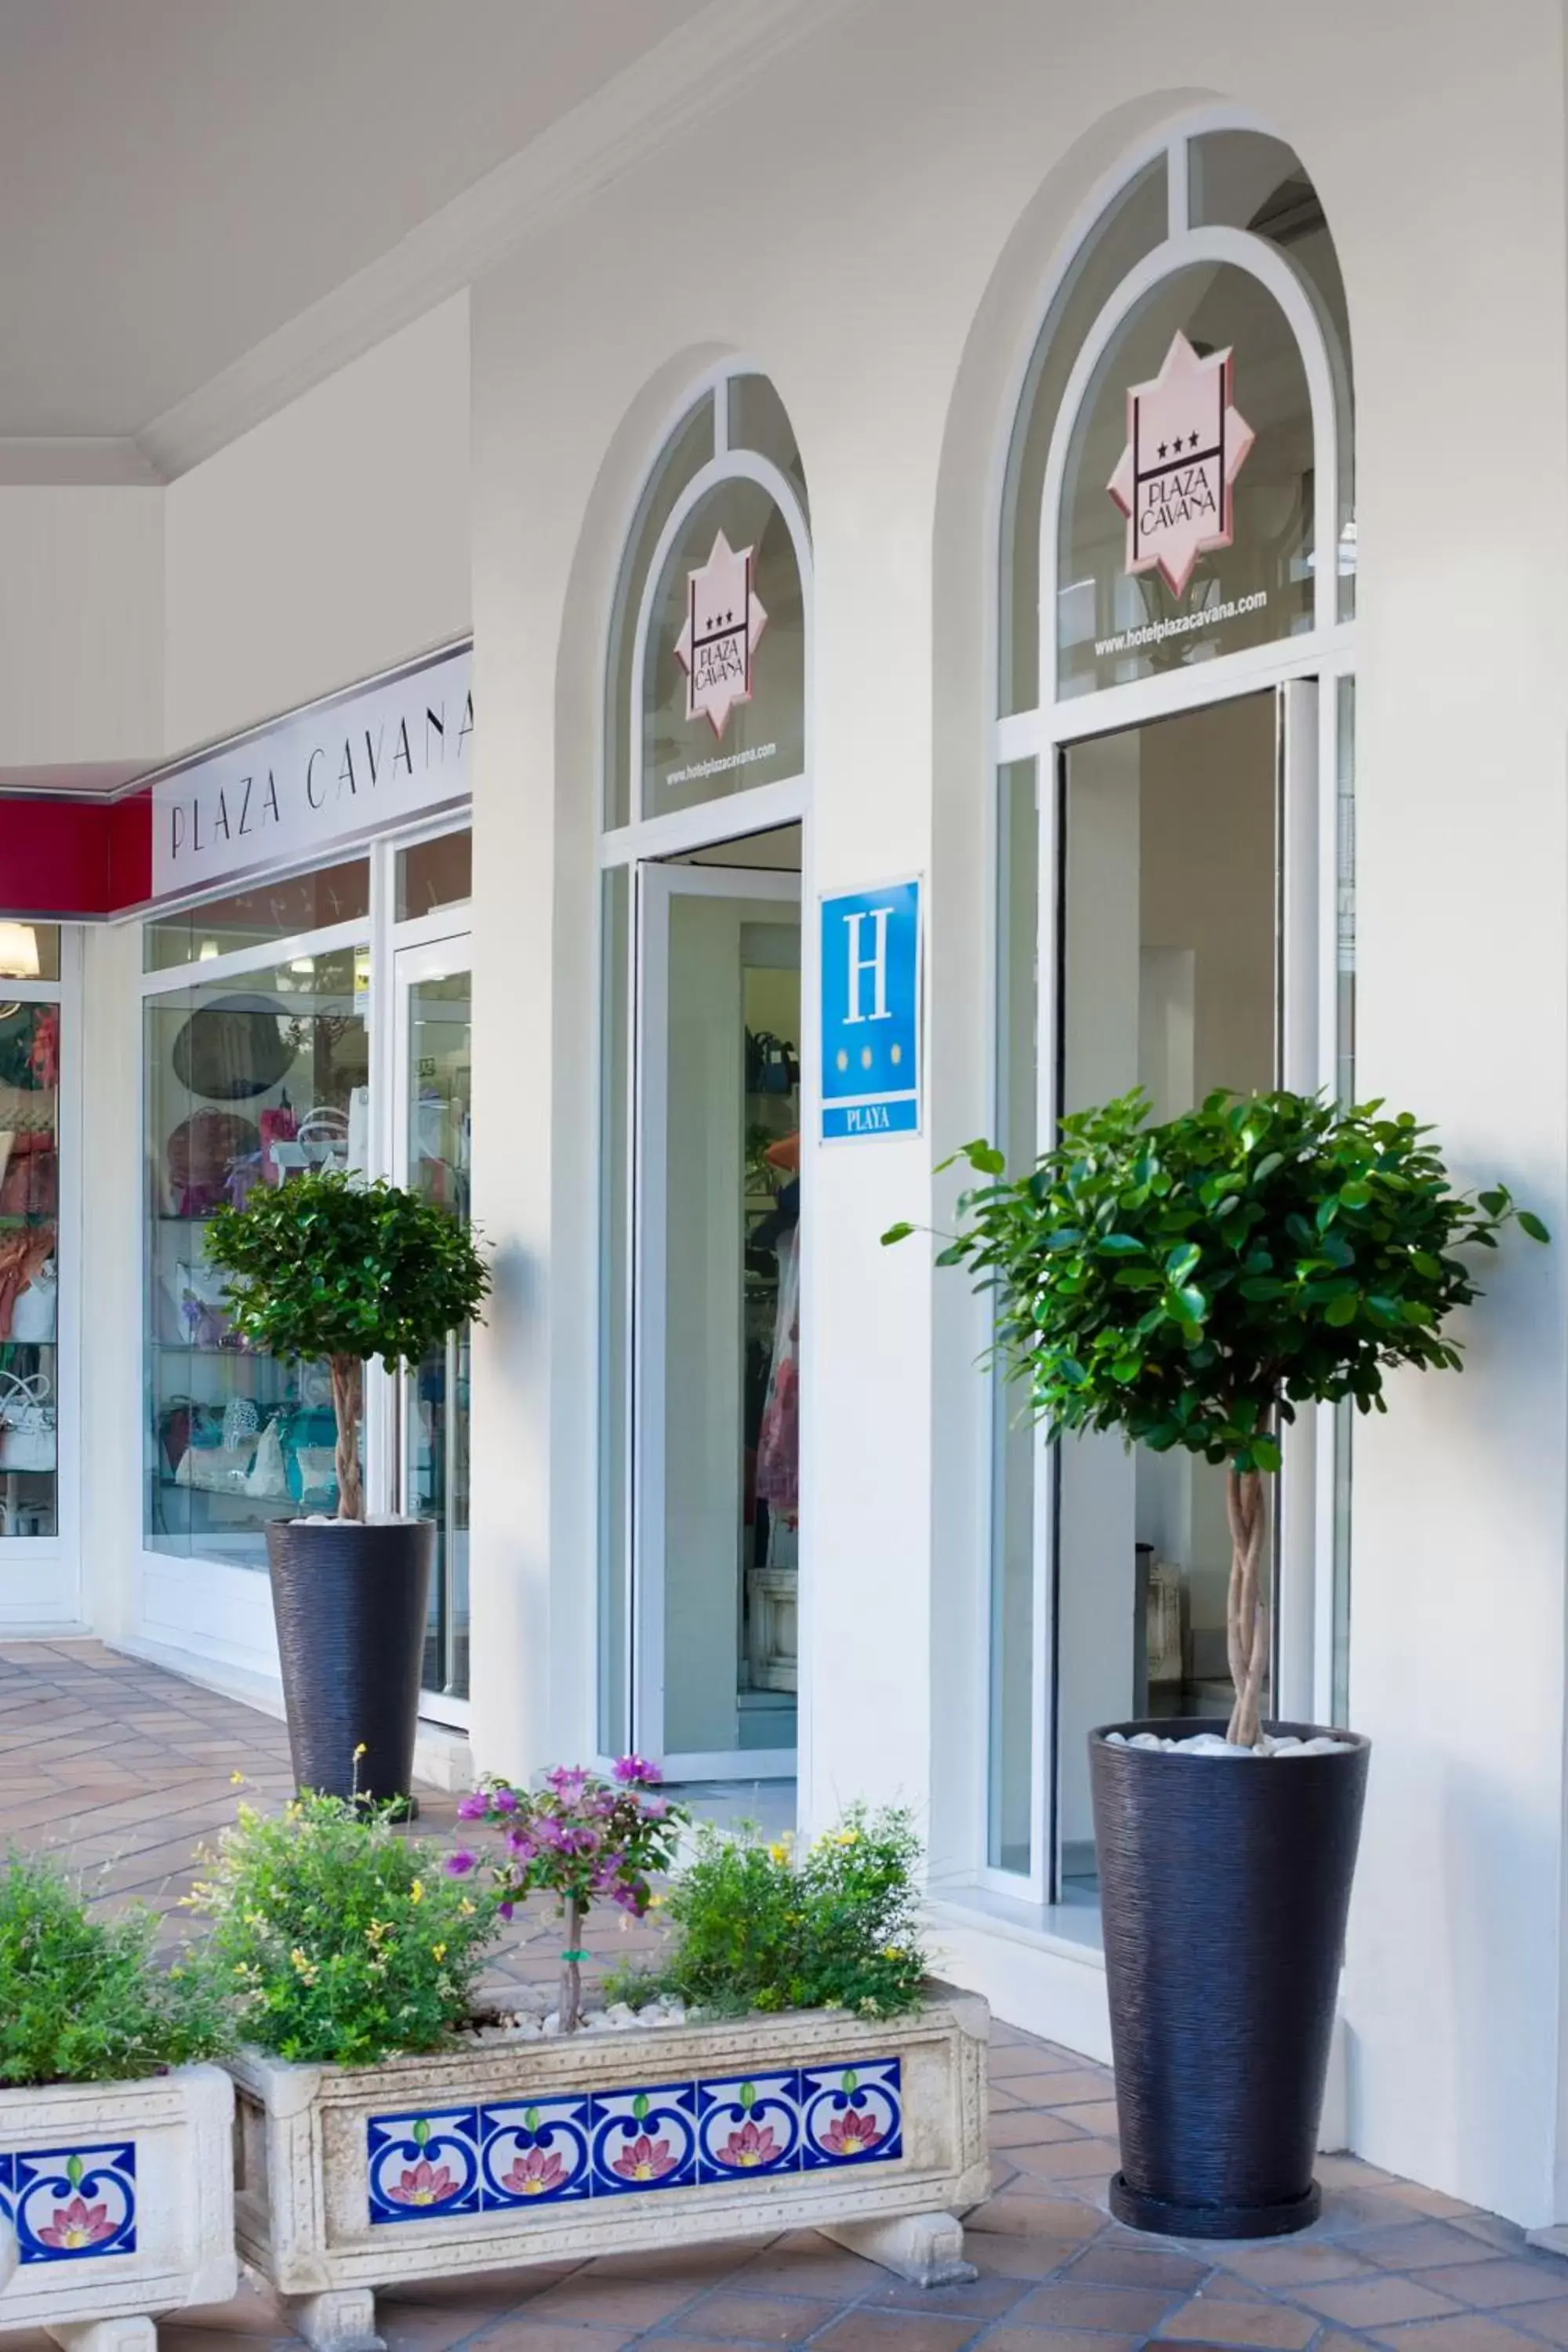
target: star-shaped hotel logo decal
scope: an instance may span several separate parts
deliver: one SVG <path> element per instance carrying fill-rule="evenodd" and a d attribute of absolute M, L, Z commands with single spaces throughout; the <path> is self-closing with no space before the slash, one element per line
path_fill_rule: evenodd
<path fill-rule="evenodd" d="M 1233 351 L 1227 348 L 1201 358 L 1184 334 L 1177 331 L 1156 378 L 1128 389 L 1128 444 L 1107 488 L 1127 520 L 1126 572 L 1133 575 L 1156 568 L 1175 597 L 1184 594 L 1200 555 L 1231 544 L 1233 532 L 1232 485 L 1253 445 L 1255 434 L 1233 405 Z"/>
<path fill-rule="evenodd" d="M 731 708 L 751 699 L 752 688 L 752 658 L 768 617 L 753 588 L 754 548 L 733 551 L 720 529 L 706 564 L 688 573 L 687 615 L 673 650 L 686 675 L 686 716 L 689 721 L 706 716 L 716 738 L 722 739 Z"/>

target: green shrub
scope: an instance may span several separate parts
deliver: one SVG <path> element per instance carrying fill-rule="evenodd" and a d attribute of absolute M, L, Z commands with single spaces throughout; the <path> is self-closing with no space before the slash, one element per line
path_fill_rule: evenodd
<path fill-rule="evenodd" d="M 245 1805 L 208 1861 L 210 1873 L 190 1900 L 211 1919 L 210 1962 L 232 1995 L 244 2039 L 286 2059 L 357 2066 L 437 2047 L 468 2016 L 486 1950 L 496 1936 L 495 1906 L 449 1877 L 435 1843 L 401 1838 L 393 1830 L 393 1807 L 313 1794 L 297 1799 L 280 1816 L 265 1817 Z"/>
<path fill-rule="evenodd" d="M 181 1962 L 161 1969 L 152 1957 L 159 1919 L 142 1907 L 110 1920 L 92 1916 L 81 1894 L 51 1859 L 11 1854 L 0 1874 L 0 2084 L 22 2085 L 132 2080 L 220 2053 L 230 2040 L 230 2025 L 221 1997 L 203 1969 Z"/>
<path fill-rule="evenodd" d="M 671 1883 L 663 1909 L 675 1932 L 670 1952 L 650 1978 L 624 1970 L 606 1983 L 607 1997 L 642 2004 L 657 1991 L 674 1993 L 691 2006 L 720 2014 L 835 2006 L 869 2016 L 889 2016 L 919 2005 L 927 1964 L 916 1926 L 916 1875 L 921 1850 L 907 1811 L 889 1809 L 871 1815 L 858 1806 L 797 1859 L 787 1841 L 767 1844 L 754 1832 L 726 1833 L 709 1825 L 699 1831 L 695 1858 Z"/>

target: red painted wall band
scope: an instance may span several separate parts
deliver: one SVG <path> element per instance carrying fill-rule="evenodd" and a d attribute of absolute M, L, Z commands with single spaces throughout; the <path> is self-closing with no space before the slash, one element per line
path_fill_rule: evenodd
<path fill-rule="evenodd" d="M 145 901 L 152 892 L 152 799 L 148 793 L 107 803 L 0 795 L 0 917 L 101 918 Z"/>

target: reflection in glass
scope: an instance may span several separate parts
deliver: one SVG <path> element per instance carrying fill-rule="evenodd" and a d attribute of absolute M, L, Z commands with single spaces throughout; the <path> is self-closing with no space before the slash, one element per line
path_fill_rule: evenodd
<path fill-rule="evenodd" d="M 54 1536 L 58 1531 L 58 1425 L 59 1397 L 58 1335 L 58 1113 L 60 1077 L 60 1007 L 57 1004 L 26 1004 L 0 1003 L 0 1538 Z"/>
<path fill-rule="evenodd" d="M 799 1318 L 800 925 L 794 904 L 679 893 L 669 898 L 664 1383 L 665 1750 L 693 1755 L 792 1748 L 795 1743 L 797 1536 L 799 1512 Z"/>
<path fill-rule="evenodd" d="M 1094 373 L 1069 441 L 1061 502 L 1057 614 L 1058 693 L 1067 697 L 1158 674 L 1310 629 L 1313 622 L 1314 435 L 1305 373 L 1294 335 L 1273 297 L 1247 272 L 1228 265 L 1191 266 L 1159 282 L 1118 327 Z M 1158 572 L 1127 572 L 1127 521 L 1107 489 L 1129 438 L 1128 390 L 1157 378 L 1180 331 L 1201 358 L 1226 347 L 1234 353 L 1233 402 L 1256 437 L 1233 483 L 1233 543 L 1204 553 L 1182 595 L 1175 596 Z M 1184 625 L 1161 637 L 1151 632 L 1173 621 Z"/>
<path fill-rule="evenodd" d="M 228 982 L 189 983 L 145 999 L 148 1417 L 144 1529 L 151 1550 L 197 1555 L 251 1569 L 265 1565 L 265 1524 L 272 1517 L 337 1509 L 333 1423 L 327 1368 L 282 1363 L 243 1344 L 226 1318 L 225 1282 L 206 1260 L 204 1234 L 214 1209 L 311 1166 L 364 1169 L 369 1156 L 368 949 L 351 947 L 300 956 Z"/>
<path fill-rule="evenodd" d="M 600 1114 L 598 1516 L 598 1745 L 601 1754 L 613 1758 L 629 1750 L 630 1395 L 631 1290 L 629 1109 L 630 1029 L 629 982 L 631 876 L 628 867 L 608 868 L 602 884 Z"/>
<path fill-rule="evenodd" d="M 643 816 L 649 817 L 803 773 L 805 763 L 804 607 L 800 573 L 788 525 L 768 493 L 758 483 L 736 477 L 720 483 L 688 514 L 668 553 L 654 595 L 646 646 L 643 688 Z M 721 657 L 740 698 L 711 698 L 701 707 L 712 669 L 702 666 L 705 647 L 710 664 Z M 739 560 L 749 555 L 752 604 L 748 627 L 745 569 Z M 699 707 L 689 716 L 689 684 Z M 697 651 L 686 654 L 694 630 Z"/>
<path fill-rule="evenodd" d="M 1042 1449 L 1037 1430 L 1019 1417 L 1019 1390 L 998 1374 L 994 1384 L 996 1446 L 990 1645 L 990 1780 L 988 1860 L 993 1868 L 1026 1874 L 1031 1867 L 1036 1799 L 1033 1760 L 1037 1484 Z M 998 904 L 999 1143 L 1015 1175 L 1029 1168 L 1037 1155 L 1037 1006 L 1038 831 L 1034 761 L 1004 767 L 1000 778 L 1000 860 Z"/>
<path fill-rule="evenodd" d="M 1159 1120 L 1179 1114 L 1218 1087 L 1246 1092 L 1277 1083 L 1275 699 L 1265 693 L 1077 745 L 1067 756 L 1061 1065 L 1065 1111 L 1087 1108 L 1142 1085 Z M 1059 1451 L 1058 1603 L 1060 1867 L 1068 1891 L 1094 1871 L 1086 1738 L 1094 1725 L 1139 1717 L 1204 1717 L 1222 1727 L 1233 1706 L 1225 1632 L 1230 1552 L 1223 1467 L 1184 1453 L 1126 1452 L 1116 1435 L 1064 1440 Z"/>
<path fill-rule="evenodd" d="M 1085 337 L 1124 276 L 1166 237 L 1168 224 L 1167 168 L 1162 154 L 1120 191 L 1083 243 L 1051 304 L 1035 348 L 1009 453 L 1002 511 L 999 709 L 1004 715 L 1036 709 L 1040 701 L 1039 646 L 1040 520 L 1049 448 L 1065 388 Z"/>
<path fill-rule="evenodd" d="M 426 1357 L 405 1387 L 405 1507 L 411 1516 L 435 1519 L 437 1534 L 423 1675 L 424 1688 L 465 1699 L 469 1688 L 469 1457 L 470 1328 L 465 1326 Z M 468 1223 L 470 1213 L 471 1118 L 471 975 L 466 971 L 414 982 L 409 988 L 407 1183 Z"/>
<path fill-rule="evenodd" d="M 469 827 L 465 827 L 399 851 L 396 857 L 395 920 L 405 921 L 467 900 L 471 897 L 472 835 Z"/>
<path fill-rule="evenodd" d="M 1355 688 L 1353 677 L 1340 677 L 1336 695 L 1337 867 L 1337 983 L 1336 1096 L 1342 1105 L 1355 1099 L 1356 891 L 1355 839 Z M 1333 1585 L 1331 1720 L 1341 1727 L 1349 1723 L 1352 1552 L 1352 1475 L 1354 1408 L 1347 1399 L 1334 1411 Z"/>
<path fill-rule="evenodd" d="M 1240 228 L 1276 245 L 1305 284 L 1322 328 L 1336 389 L 1336 406 L 1340 422 L 1337 542 L 1338 618 L 1345 621 L 1354 615 L 1356 540 L 1354 499 L 1352 361 L 1347 303 L 1335 247 L 1319 197 L 1300 162 L 1288 145 L 1261 132 L 1233 130 L 1205 134 L 1189 150 L 1193 226 L 1217 225 Z"/>
<path fill-rule="evenodd" d="M 362 857 L 300 875 L 279 877 L 148 923 L 143 929 L 143 966 L 146 971 L 168 970 L 369 917 L 370 862 Z"/>
<path fill-rule="evenodd" d="M 765 457 L 790 480 L 805 514 L 808 511 L 805 471 L 788 411 L 770 379 L 754 372 L 731 378 L 728 385 L 728 437 L 731 447 L 749 449 Z"/>
<path fill-rule="evenodd" d="M 637 622 L 645 580 L 659 539 L 683 491 L 715 452 L 714 407 L 711 394 L 703 394 L 681 421 L 663 448 L 644 489 L 628 541 L 612 614 L 605 680 L 605 761 L 604 822 L 607 830 L 626 825 L 631 819 L 631 749 L 636 723 L 632 688 Z"/>
<path fill-rule="evenodd" d="M 58 925 L 4 919 L 0 923 L 0 978 L 58 980 L 59 976 L 59 929 Z"/>

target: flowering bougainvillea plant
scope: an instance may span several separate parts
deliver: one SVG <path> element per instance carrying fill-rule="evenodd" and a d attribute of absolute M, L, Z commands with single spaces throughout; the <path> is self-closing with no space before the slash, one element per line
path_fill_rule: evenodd
<path fill-rule="evenodd" d="M 581 2019 L 581 1964 L 588 1956 L 582 1947 L 584 1921 L 594 1904 L 610 1902 L 633 1917 L 644 1917 L 653 1899 L 651 1877 L 669 1868 L 688 1814 L 658 1792 L 658 1769 L 637 1755 L 618 1759 L 608 1782 L 577 1767 L 558 1767 L 547 1773 L 542 1790 L 526 1791 L 494 1778 L 458 1802 L 459 1820 L 485 1823 L 501 1832 L 501 1852 L 488 1862 L 466 1849 L 451 1853 L 444 1866 L 456 1878 L 486 1868 L 498 1885 L 500 1916 L 510 1918 L 513 1905 L 534 1890 L 552 1893 L 566 1924 L 560 1984 L 559 2014 L 562 2033 L 575 2032 Z"/>

